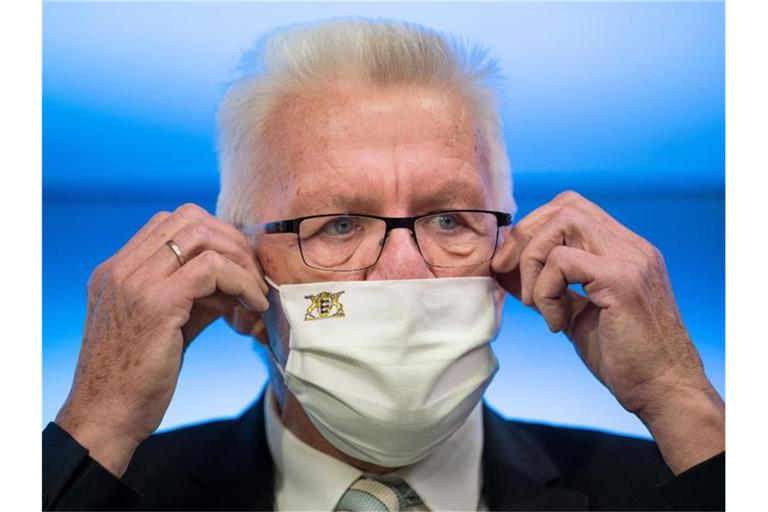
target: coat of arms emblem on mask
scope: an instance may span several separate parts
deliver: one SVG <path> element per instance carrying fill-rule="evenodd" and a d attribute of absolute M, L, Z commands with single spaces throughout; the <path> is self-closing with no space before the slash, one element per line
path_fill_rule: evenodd
<path fill-rule="evenodd" d="M 340 296 L 344 291 L 334 293 L 323 291 L 316 295 L 308 295 L 304 297 L 312 302 L 307 309 L 304 319 L 305 321 L 329 318 L 345 317 L 343 305 L 339 301 Z"/>

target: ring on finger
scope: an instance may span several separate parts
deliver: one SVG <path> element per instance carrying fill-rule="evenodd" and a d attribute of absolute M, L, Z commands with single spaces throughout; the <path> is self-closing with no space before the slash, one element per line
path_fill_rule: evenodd
<path fill-rule="evenodd" d="M 165 245 L 173 252 L 181 267 L 186 264 L 187 260 L 183 252 L 179 246 L 171 239 L 165 241 Z"/>

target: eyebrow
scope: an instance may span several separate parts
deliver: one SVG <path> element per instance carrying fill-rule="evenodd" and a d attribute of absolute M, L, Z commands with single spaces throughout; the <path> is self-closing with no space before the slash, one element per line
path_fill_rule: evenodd
<path fill-rule="evenodd" d="M 376 213 L 381 209 L 380 198 L 365 196 L 357 194 L 338 193 L 329 193 L 325 194 L 321 193 L 312 193 L 312 201 L 304 201 L 298 206 L 305 214 L 310 215 L 329 213 Z"/>
<path fill-rule="evenodd" d="M 447 209 L 474 208 L 480 208 L 485 207 L 484 194 L 476 189 L 473 184 L 463 179 L 459 179 L 448 182 L 443 182 L 430 189 L 426 194 L 418 196 L 411 205 L 417 213 L 427 213 L 438 210 Z"/>
<path fill-rule="evenodd" d="M 462 178 L 440 182 L 425 192 L 419 191 L 409 205 L 415 214 L 423 214 L 445 209 L 482 208 L 486 206 L 483 191 L 476 188 L 475 183 Z M 383 214 L 382 197 L 373 191 L 363 190 L 358 193 L 332 192 L 316 189 L 308 195 L 311 199 L 304 199 L 297 205 L 302 215 L 313 215 L 329 213 L 356 213 Z"/>

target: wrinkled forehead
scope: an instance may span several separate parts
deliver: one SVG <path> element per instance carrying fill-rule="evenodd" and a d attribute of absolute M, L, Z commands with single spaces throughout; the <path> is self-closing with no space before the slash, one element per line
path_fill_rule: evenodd
<path fill-rule="evenodd" d="M 396 215 L 411 211 L 466 207 L 484 208 L 489 189 L 487 171 L 471 111 L 456 93 L 413 87 L 385 90 L 360 87 L 340 88 L 285 96 L 270 115 L 264 135 L 268 164 L 264 190 L 273 205 L 265 215 L 271 218 L 347 211 Z"/>

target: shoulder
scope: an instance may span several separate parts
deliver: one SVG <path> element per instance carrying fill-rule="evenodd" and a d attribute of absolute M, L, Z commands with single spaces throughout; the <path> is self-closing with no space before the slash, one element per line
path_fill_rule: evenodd
<path fill-rule="evenodd" d="M 484 451 L 486 464 L 490 461 L 493 471 L 511 467 L 534 475 L 545 485 L 583 494 L 589 497 L 590 506 L 597 509 L 619 509 L 638 507 L 652 509 L 663 506 L 656 487 L 674 477 L 653 441 L 589 429 L 558 426 L 542 423 L 506 419 L 489 409 L 485 416 L 486 447 Z"/>
<path fill-rule="evenodd" d="M 155 433 L 138 446 L 135 457 L 140 458 L 156 458 L 161 455 L 173 455 L 185 458 L 207 450 L 230 439 L 236 433 L 238 426 L 238 418 L 232 418 L 198 423 L 163 432 Z"/>
<path fill-rule="evenodd" d="M 237 428 L 237 419 L 228 419 L 197 424 L 152 435 L 138 446 L 124 479 L 140 488 L 144 486 L 145 482 L 174 480 L 178 478 L 186 478 L 187 473 L 192 472 L 212 454 L 222 450 L 229 440 L 233 438 Z"/>
<path fill-rule="evenodd" d="M 583 428 L 573 428 L 540 423 L 505 420 L 509 427 L 518 430 L 545 453 L 558 469 L 562 479 L 567 478 L 574 479 L 594 477 L 616 478 L 643 477 L 661 481 L 674 476 L 664 462 L 656 443 L 650 440 Z"/>
<path fill-rule="evenodd" d="M 264 457 L 265 443 L 260 441 L 263 437 L 263 410 L 259 401 L 239 417 L 206 422 L 183 427 L 153 435 L 138 446 L 124 479 L 138 487 L 151 485 L 187 482 L 191 476 L 200 479 L 216 471 L 229 473 L 251 471 L 259 468 L 266 463 Z"/>

